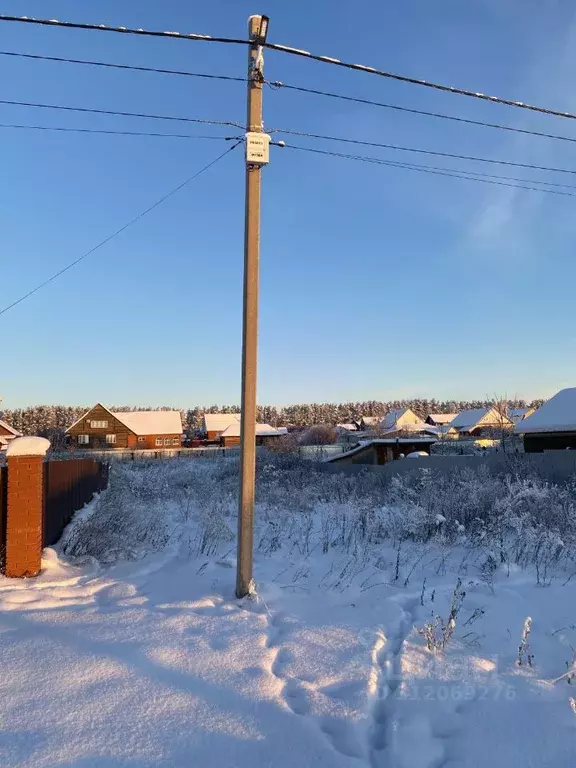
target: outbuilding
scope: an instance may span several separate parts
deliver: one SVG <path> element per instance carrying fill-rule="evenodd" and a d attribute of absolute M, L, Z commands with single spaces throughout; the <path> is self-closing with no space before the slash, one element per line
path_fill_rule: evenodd
<path fill-rule="evenodd" d="M 576 387 L 561 390 L 546 402 L 536 411 L 516 424 L 515 433 L 523 435 L 524 448 L 527 453 L 541 452 L 549 450 L 576 450 Z"/>

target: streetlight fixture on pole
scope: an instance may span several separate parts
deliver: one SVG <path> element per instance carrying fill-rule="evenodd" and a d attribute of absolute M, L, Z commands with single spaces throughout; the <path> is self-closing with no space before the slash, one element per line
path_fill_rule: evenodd
<path fill-rule="evenodd" d="M 250 594 L 253 581 L 253 539 L 255 494 L 256 428 L 257 343 L 258 339 L 258 293 L 259 271 L 261 167 L 268 163 L 270 137 L 264 133 L 262 111 L 263 83 L 263 46 L 266 41 L 269 22 L 268 17 L 256 15 L 249 18 L 248 96 L 246 138 L 246 193 L 243 316 L 241 422 L 240 487 L 238 528 L 236 597 L 240 598 Z"/>

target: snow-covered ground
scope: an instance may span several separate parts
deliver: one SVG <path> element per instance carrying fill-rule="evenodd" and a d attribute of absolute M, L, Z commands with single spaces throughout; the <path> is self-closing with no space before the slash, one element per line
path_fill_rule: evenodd
<path fill-rule="evenodd" d="M 61 552 L 46 549 L 42 576 L 31 581 L 0 581 L 0 765 L 12 768 L 88 768 L 312 766 L 362 766 L 396 768 L 547 766 L 571 768 L 576 764 L 576 714 L 569 706 L 573 687 L 565 676 L 576 648 L 576 583 L 556 524 L 551 558 L 530 561 L 518 546 L 535 538 L 525 517 L 522 536 L 495 550 L 489 511 L 482 530 L 467 534 L 472 524 L 461 511 L 456 528 L 447 503 L 441 520 L 436 507 L 418 512 L 400 504 L 400 488 L 379 489 L 370 480 L 320 475 L 307 481 L 309 469 L 259 468 L 261 504 L 256 535 L 257 599 L 240 601 L 234 598 L 233 472 L 191 462 L 174 467 L 118 468 L 110 490 L 77 517 L 65 535 Z M 378 530 L 366 512 L 382 492 L 396 507 L 379 507 Z M 528 493 L 524 485 L 524 505 L 551 501 L 542 491 Z M 287 496 L 291 483 L 314 500 L 306 510 L 297 491 Z M 531 632 L 521 641 L 527 617 L 531 618 Z M 549 536 L 536 538 L 541 551 Z M 476 506 L 483 495 L 476 484 Z M 409 503 L 413 489 L 403 489 Z M 569 540 L 568 522 L 561 535 Z"/>

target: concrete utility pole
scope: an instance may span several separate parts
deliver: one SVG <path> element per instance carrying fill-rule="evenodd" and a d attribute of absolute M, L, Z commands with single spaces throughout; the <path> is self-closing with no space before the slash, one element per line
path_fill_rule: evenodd
<path fill-rule="evenodd" d="M 268 162 L 270 137 L 263 132 L 262 100 L 263 92 L 263 48 L 268 28 L 269 17 L 256 15 L 249 18 L 249 30 L 248 93 L 246 147 L 246 193 L 243 316 L 240 483 L 238 526 L 236 597 L 241 598 L 250 593 L 253 575 L 253 536 L 254 520 L 256 447 L 255 442 L 257 401 L 256 396 L 257 374 L 259 254 L 260 242 L 260 212 L 261 166 Z"/>

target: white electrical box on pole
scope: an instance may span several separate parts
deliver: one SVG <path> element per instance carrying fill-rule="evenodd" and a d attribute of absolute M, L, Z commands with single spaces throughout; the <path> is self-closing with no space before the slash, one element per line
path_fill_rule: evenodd
<path fill-rule="evenodd" d="M 238 524 L 236 596 L 241 598 L 251 593 L 253 582 L 253 539 L 255 491 L 257 384 L 258 299 L 260 230 L 260 209 L 261 167 L 268 163 L 270 137 L 263 132 L 262 102 L 263 90 L 263 46 L 266 41 L 269 19 L 265 16 L 254 15 L 249 20 L 248 97 L 246 135 L 246 195 L 243 314 L 240 477 L 240 488 Z"/>

